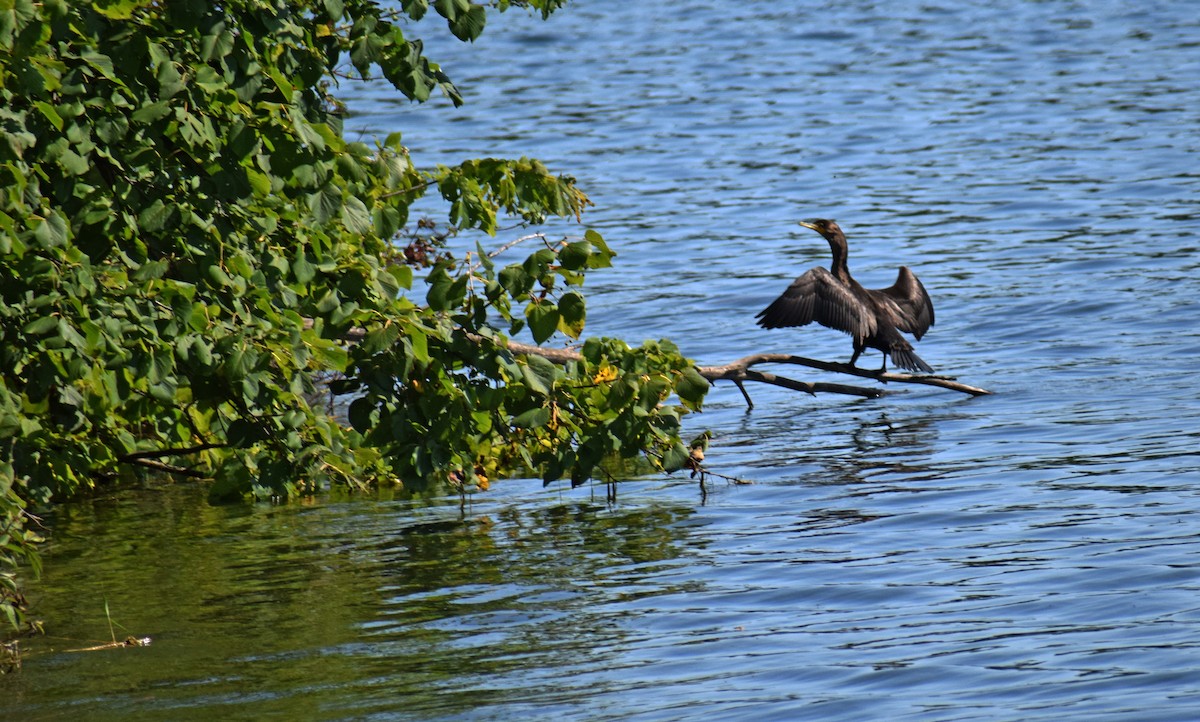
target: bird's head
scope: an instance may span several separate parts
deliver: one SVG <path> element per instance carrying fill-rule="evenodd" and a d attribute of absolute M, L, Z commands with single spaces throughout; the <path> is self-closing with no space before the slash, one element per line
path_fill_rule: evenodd
<path fill-rule="evenodd" d="M 835 220 L 829 219 L 812 218 L 799 221 L 799 225 L 816 231 L 828 240 L 835 236 L 844 236 L 844 234 L 838 225 Z"/>

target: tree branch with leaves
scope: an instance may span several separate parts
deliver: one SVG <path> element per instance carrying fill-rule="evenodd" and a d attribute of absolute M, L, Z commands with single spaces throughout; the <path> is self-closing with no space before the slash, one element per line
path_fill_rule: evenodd
<path fill-rule="evenodd" d="M 535 225 L 550 217 L 579 218 L 590 202 L 572 178 L 531 159 L 482 158 L 423 170 L 414 163 L 398 132 L 369 143 L 346 141 L 337 84 L 379 75 L 414 103 L 440 95 L 459 105 L 462 95 L 412 32 L 423 16 L 439 17 L 460 41 L 478 38 L 492 12 L 520 7 L 549 16 L 563 0 L 500 0 L 486 5 L 460 0 L 405 0 L 388 11 L 367 0 L 234 0 L 218 3 L 141 0 L 16 0 L 0 13 L 0 347 L 0 606 L 15 623 L 20 605 L 12 571 L 36 541 L 25 525 L 27 505 L 68 497 L 98 485 L 162 471 L 210 479 L 213 500 L 291 496 L 337 485 L 400 484 L 415 491 L 451 482 L 470 485 L 518 472 L 584 480 L 606 456 L 642 456 L 659 469 L 677 468 L 686 461 L 679 420 L 704 397 L 689 361 L 665 340 L 635 348 L 613 339 L 590 339 L 572 364 L 559 365 L 509 351 L 508 338 L 527 329 L 539 343 L 556 331 L 578 338 L 587 315 L 582 286 L 588 271 L 608 265 L 613 254 L 598 235 L 533 249 L 524 260 L 500 267 L 483 247 L 466 259 L 411 241 L 411 205 L 426 196 L 442 201 L 449 226 L 491 237 L 504 219 Z M 343 413 L 318 400 L 330 379 L 336 392 L 353 399 Z M 361 343 L 343 343 L 350 330 L 362 331 Z"/>

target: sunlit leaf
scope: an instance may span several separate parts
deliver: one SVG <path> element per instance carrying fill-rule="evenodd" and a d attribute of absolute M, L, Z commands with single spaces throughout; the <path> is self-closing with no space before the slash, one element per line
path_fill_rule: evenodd
<path fill-rule="evenodd" d="M 559 300 L 558 307 L 560 314 L 558 329 L 571 338 L 577 338 L 581 335 L 585 324 L 586 310 L 584 298 L 578 293 L 571 291 L 562 295 Z"/>
<path fill-rule="evenodd" d="M 593 269 L 600 268 L 607 268 L 612 266 L 611 260 L 616 254 L 612 251 L 599 233 L 590 229 L 585 232 L 584 237 L 593 247 L 593 252 L 588 259 L 588 267 Z"/>

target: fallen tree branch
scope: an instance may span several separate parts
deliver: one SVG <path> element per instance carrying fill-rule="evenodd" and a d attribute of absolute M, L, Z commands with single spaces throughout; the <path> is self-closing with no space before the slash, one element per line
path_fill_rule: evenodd
<path fill-rule="evenodd" d="M 64 650 L 65 652 L 72 653 L 99 651 L 111 649 L 130 647 L 140 647 L 149 646 L 153 640 L 149 637 L 138 638 L 133 636 L 129 636 L 123 640 L 82 648 Z"/>
<path fill-rule="evenodd" d="M 696 367 L 701 375 L 712 383 L 718 380 L 732 380 L 741 392 L 749 408 L 753 409 L 754 405 L 742 381 L 755 381 L 807 393 L 814 396 L 818 393 L 834 393 L 857 396 L 865 398 L 878 398 L 890 392 L 885 390 L 840 384 L 819 382 L 803 382 L 769 373 L 752 370 L 738 361 L 724 366 Z"/>
<path fill-rule="evenodd" d="M 166 473 L 193 478 L 204 479 L 210 478 L 206 474 L 189 468 L 164 463 L 149 458 L 136 458 L 127 460 L 127 463 Z"/>
<path fill-rule="evenodd" d="M 833 383 L 800 381 L 770 373 L 751 370 L 752 366 L 769 363 L 791 364 L 871 379 L 886 383 L 890 382 L 929 385 L 975 396 L 990 395 L 990 391 L 958 382 L 954 378 L 937 375 L 919 375 L 863 369 L 846 363 L 822 361 L 788 354 L 774 353 L 760 353 L 743 357 L 728 364 L 716 366 L 696 366 L 699 372 L 707 381 L 730 380 L 739 388 L 750 409 L 754 406 L 744 386 L 743 381 L 754 381 L 815 395 L 819 393 L 831 393 L 869 398 L 876 398 L 889 394 L 889 390 Z M 560 364 L 581 360 L 580 353 L 570 348 L 549 348 L 508 340 L 505 347 L 513 353 L 535 355 Z M 363 329 L 350 329 L 344 336 L 346 341 L 359 342 L 364 336 Z M 477 334 L 467 332 L 467 337 L 475 343 L 496 342 Z"/>
<path fill-rule="evenodd" d="M 782 363 L 800 365 L 827 371 L 874 379 L 879 381 L 930 385 L 976 396 L 992 394 L 988 390 L 964 384 L 945 376 L 882 372 L 864 369 L 844 363 L 822 361 L 786 354 L 763 353 L 744 357 L 724 366 L 710 367 L 699 367 L 699 371 L 709 380 L 728 379 L 738 384 L 751 409 L 753 405 L 741 384 L 741 380 L 755 380 L 813 393 L 804 386 L 823 386 L 813 390 L 862 396 L 874 398 L 883 395 L 885 391 L 838 384 L 809 384 L 767 374 L 772 379 L 782 379 L 788 383 L 782 383 L 764 378 L 754 378 L 751 366 L 767 363 Z"/>
<path fill-rule="evenodd" d="M 753 409 L 753 403 L 743 385 L 743 381 L 754 381 L 814 395 L 818 393 L 833 393 L 870 398 L 877 398 L 890 393 L 886 390 L 833 383 L 799 381 L 767 372 L 754 371 L 751 366 L 767 363 L 784 363 L 804 366 L 888 382 L 924 384 L 977 396 L 991 394 L 987 390 L 960 383 L 950 377 L 891 373 L 867 370 L 843 363 L 821 361 L 787 354 L 764 353 L 751 355 L 721 366 L 698 366 L 697 370 L 707 381 L 732 380 L 742 393 L 749 407 Z M 546 348 L 509 340 L 506 347 L 514 353 L 538 355 L 557 364 L 580 360 L 580 353 L 568 348 Z M 482 343 L 483 337 L 470 333 L 471 340 Z"/>
<path fill-rule="evenodd" d="M 140 460 L 174 456 L 185 456 L 208 450 L 227 447 L 226 443 L 209 443 L 205 442 L 191 447 L 175 448 L 167 448 L 134 452 L 117 457 L 119 462 L 135 462 Z"/>

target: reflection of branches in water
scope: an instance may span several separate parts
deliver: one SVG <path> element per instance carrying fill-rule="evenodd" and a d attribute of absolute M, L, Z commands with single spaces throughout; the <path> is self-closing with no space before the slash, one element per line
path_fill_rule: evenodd
<path fill-rule="evenodd" d="M 857 483 L 865 483 L 880 475 L 898 475 L 902 480 L 927 479 L 932 472 L 929 462 L 938 435 L 929 417 L 908 418 L 900 422 L 893 422 L 885 412 L 874 419 L 865 419 L 850 432 L 849 436 L 852 452 L 840 458 L 841 464 L 847 473 L 852 474 Z"/>
<path fill-rule="evenodd" d="M 861 454 L 872 454 L 882 449 L 893 450 L 905 448 L 918 447 L 929 449 L 932 445 L 932 438 L 936 436 L 936 431 L 931 428 L 931 420 L 925 416 L 894 422 L 889 419 L 888 413 L 883 412 L 876 419 L 870 420 L 866 419 L 851 431 L 850 437 L 856 451 Z"/>
<path fill-rule="evenodd" d="M 612 510 L 592 504 L 564 504 L 524 511 L 509 506 L 505 512 L 519 524 L 522 516 L 533 539 L 544 539 L 556 553 L 569 549 L 578 549 L 586 553 L 589 559 L 601 558 L 605 565 L 669 560 L 679 556 L 679 544 L 687 535 L 678 523 L 694 512 L 690 507 L 670 508 L 658 505 L 641 508 L 623 508 Z"/>
<path fill-rule="evenodd" d="M 604 505 L 582 502 L 527 509 L 513 503 L 494 511 L 492 516 L 478 516 L 413 525 L 391 535 L 380 555 L 388 568 L 403 569 L 405 586 L 433 590 L 480 583 L 544 585 L 564 579 L 596 578 L 605 567 L 669 560 L 679 556 L 680 543 L 687 534 L 678 523 L 693 511 L 689 508 L 648 507 L 612 509 Z"/>
<path fill-rule="evenodd" d="M 934 473 L 930 463 L 937 436 L 936 418 L 923 415 L 895 419 L 887 412 L 860 415 L 850 419 L 842 417 L 840 425 L 830 426 L 828 415 L 820 413 L 779 420 L 790 422 L 787 427 L 780 426 L 772 430 L 773 435 L 806 440 L 803 444 L 789 449 L 789 462 L 798 465 L 811 465 L 817 468 L 804 475 L 804 482 L 823 485 L 859 485 L 885 474 L 908 478 L 925 479 Z"/>
<path fill-rule="evenodd" d="M 817 533 L 837 528 L 852 526 L 876 520 L 883 517 L 877 514 L 864 514 L 855 509 L 835 508 L 813 509 L 808 511 L 805 516 L 795 522 L 793 528 L 802 534 Z"/>
<path fill-rule="evenodd" d="M 599 611 L 624 602 L 685 593 L 698 586 L 688 575 L 673 582 L 690 531 L 682 525 L 695 509 L 657 505 L 613 509 L 605 505 L 583 502 L 532 507 L 513 503 L 489 510 L 491 516 L 412 527 L 397 536 L 389 562 L 380 569 L 382 602 L 370 635 L 392 669 L 412 669 L 404 676 L 415 704 L 436 706 L 440 716 L 477 709 L 480 703 L 495 704 L 508 695 L 523 695 L 522 685 L 497 684 L 484 693 L 456 685 L 466 668 L 472 677 L 502 680 L 531 669 L 560 669 L 599 665 L 619 655 L 638 634 L 613 613 Z M 453 690 L 453 694 L 430 694 L 430 689 Z"/>

